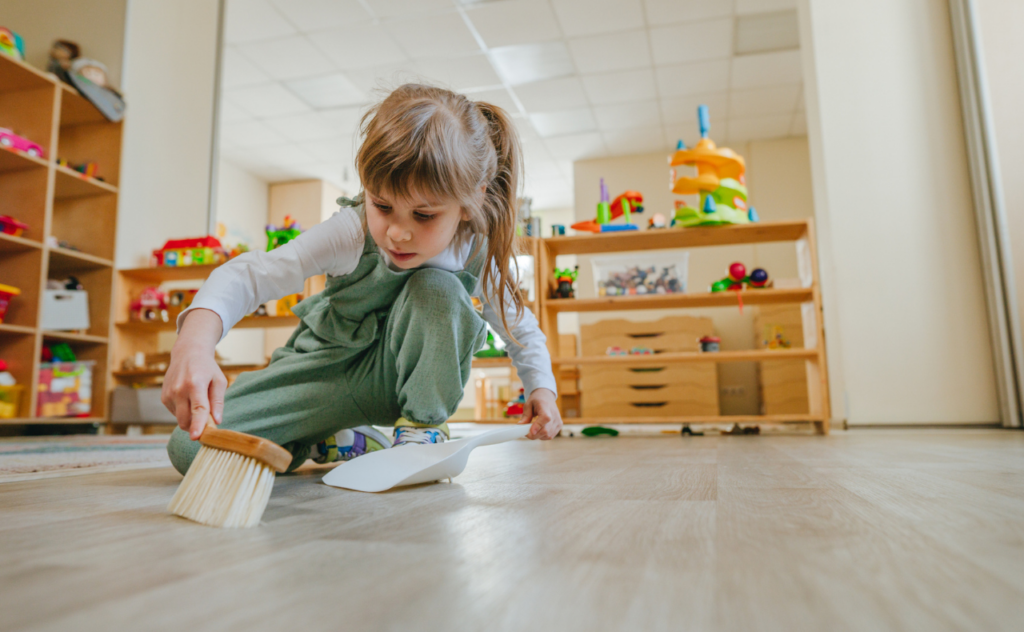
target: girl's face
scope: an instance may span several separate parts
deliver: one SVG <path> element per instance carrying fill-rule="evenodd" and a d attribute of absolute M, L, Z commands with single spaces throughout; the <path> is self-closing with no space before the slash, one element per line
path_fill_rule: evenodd
<path fill-rule="evenodd" d="M 417 195 L 407 199 L 391 199 L 366 191 L 365 200 L 367 224 L 375 243 L 387 252 L 392 261 L 400 268 L 409 269 L 417 267 L 444 251 L 452 242 L 461 221 L 468 221 L 469 217 L 457 202 L 429 200 Z"/>

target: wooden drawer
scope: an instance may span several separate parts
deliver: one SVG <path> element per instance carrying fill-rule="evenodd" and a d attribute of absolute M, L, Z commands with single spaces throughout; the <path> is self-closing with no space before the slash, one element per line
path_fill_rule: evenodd
<path fill-rule="evenodd" d="M 711 364 L 676 364 L 664 367 L 662 371 L 646 372 L 635 372 L 627 368 L 581 367 L 581 389 L 582 417 L 605 417 L 609 416 L 628 417 L 694 415 L 719 415 L 717 375 L 716 367 Z"/>
<path fill-rule="evenodd" d="M 807 383 L 806 362 L 799 360 L 775 360 L 762 362 L 760 371 L 763 413 L 768 415 L 789 414 L 807 414 L 809 410 Z"/>
<path fill-rule="evenodd" d="M 601 405 L 596 407 L 588 404 L 584 398 L 581 417 L 600 418 L 671 417 L 686 416 L 706 416 L 710 417 L 720 415 L 717 403 L 713 405 L 708 401 L 692 400 L 670 400 L 655 402 L 636 402 L 620 401 Z"/>
<path fill-rule="evenodd" d="M 655 367 L 644 366 L 632 368 L 597 366 L 580 366 L 580 390 L 584 392 L 593 391 L 609 387 L 667 385 L 695 383 L 710 385 L 716 381 L 714 365 L 674 363 Z"/>
<path fill-rule="evenodd" d="M 628 350 L 637 346 L 650 348 L 662 352 L 699 351 L 699 339 L 703 336 L 713 334 L 713 325 L 711 319 L 685 316 L 672 316 L 649 322 L 639 322 L 620 319 L 603 320 L 593 324 L 581 326 L 582 353 L 586 356 L 604 355 L 609 347 L 616 346 Z"/>

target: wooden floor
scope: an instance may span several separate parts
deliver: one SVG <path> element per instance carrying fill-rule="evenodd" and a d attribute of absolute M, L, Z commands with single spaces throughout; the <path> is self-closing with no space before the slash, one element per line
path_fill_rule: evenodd
<path fill-rule="evenodd" d="M 325 487 L 315 472 L 279 478 L 261 528 L 222 532 L 166 515 L 165 506 L 181 478 L 169 468 L 0 484 L 0 630 L 516 630 L 880 631 L 1021 630 L 1024 623 L 1024 433 L 998 430 L 922 431 L 862 430 L 819 437 L 574 438 L 545 443 L 523 441 L 478 450 L 457 481 L 371 495 Z"/>

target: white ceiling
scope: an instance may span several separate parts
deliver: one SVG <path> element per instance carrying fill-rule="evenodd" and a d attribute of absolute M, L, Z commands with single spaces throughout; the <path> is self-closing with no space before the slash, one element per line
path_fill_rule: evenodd
<path fill-rule="evenodd" d="M 696 107 L 703 103 L 710 107 L 713 138 L 722 145 L 805 133 L 801 65 L 791 0 L 229 0 L 225 33 L 220 149 L 224 158 L 271 182 L 318 176 L 350 189 L 357 186 L 352 164 L 359 115 L 385 88 L 415 79 L 444 85 L 507 109 L 516 119 L 526 152 L 526 191 L 538 210 L 572 205 L 572 160 L 670 150 L 680 138 L 692 143 L 697 135 Z M 767 51 L 738 55 L 736 51 Z"/>

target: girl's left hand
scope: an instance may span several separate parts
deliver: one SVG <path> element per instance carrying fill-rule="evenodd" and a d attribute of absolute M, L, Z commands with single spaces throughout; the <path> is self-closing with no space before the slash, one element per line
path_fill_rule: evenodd
<path fill-rule="evenodd" d="M 531 423 L 530 432 L 525 436 L 529 439 L 536 439 L 549 440 L 558 435 L 562 427 L 562 420 L 556 402 L 556 395 L 551 391 L 544 388 L 538 388 L 531 393 L 524 406 L 523 415 L 519 423 L 522 424 Z"/>

